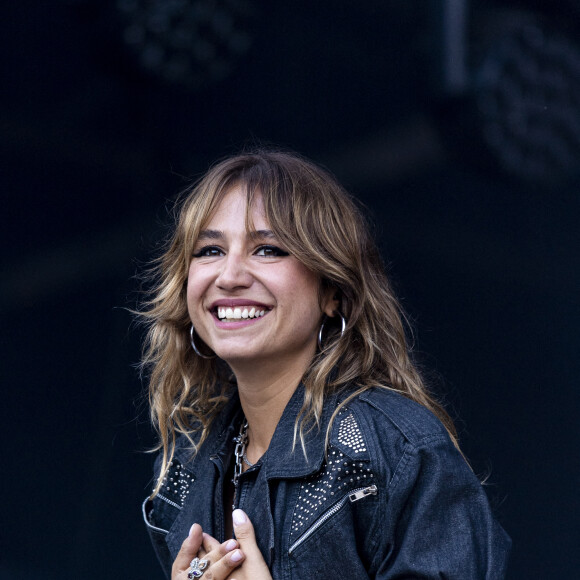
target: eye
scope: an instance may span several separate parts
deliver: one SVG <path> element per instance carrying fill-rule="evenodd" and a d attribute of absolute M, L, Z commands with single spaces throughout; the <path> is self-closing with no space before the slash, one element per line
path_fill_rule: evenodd
<path fill-rule="evenodd" d="M 266 245 L 258 247 L 254 254 L 258 256 L 269 257 L 282 257 L 287 256 L 290 254 L 275 246 L 271 245 Z"/>
<path fill-rule="evenodd" d="M 195 253 L 193 255 L 194 258 L 209 257 L 216 257 L 224 254 L 219 247 L 215 246 L 206 246 L 203 247 Z"/>

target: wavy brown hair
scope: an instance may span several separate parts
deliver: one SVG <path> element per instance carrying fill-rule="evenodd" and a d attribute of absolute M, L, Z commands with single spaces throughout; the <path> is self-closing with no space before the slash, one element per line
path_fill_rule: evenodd
<path fill-rule="evenodd" d="M 295 426 L 295 434 L 303 441 L 304 430 L 319 422 L 325 394 L 349 385 L 356 387 L 351 396 L 374 387 L 394 390 L 426 407 L 441 420 L 457 446 L 457 438 L 453 423 L 446 411 L 429 393 L 410 355 L 402 311 L 386 276 L 383 264 L 365 219 L 355 202 L 330 173 L 296 154 L 274 150 L 257 150 L 228 158 L 214 165 L 201 180 L 183 194 L 176 205 L 176 226 L 166 250 L 154 264 L 151 273 L 154 281 L 150 299 L 144 303 L 140 314 L 148 328 L 142 364 L 148 373 L 151 415 L 160 437 L 157 449 L 164 450 L 160 482 L 172 458 L 177 435 L 185 434 L 196 449 L 204 442 L 214 419 L 235 388 L 228 366 L 218 359 L 204 359 L 195 354 L 189 342 L 190 321 L 185 300 L 188 271 L 195 243 L 200 232 L 227 193 L 235 186 L 244 187 L 248 200 L 248 212 L 257 193 L 261 194 L 267 221 L 281 245 L 321 278 L 321 292 L 330 287 L 335 289 L 340 301 L 340 310 L 348 322 L 342 337 L 336 326 L 326 335 L 324 349 L 316 354 L 304 376 L 305 396 L 302 409 Z"/>

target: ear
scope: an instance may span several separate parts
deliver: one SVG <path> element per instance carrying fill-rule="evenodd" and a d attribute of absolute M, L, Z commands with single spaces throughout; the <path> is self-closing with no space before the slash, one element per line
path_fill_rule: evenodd
<path fill-rule="evenodd" d="M 340 291 L 334 287 L 330 287 L 325 290 L 321 306 L 324 313 L 329 317 L 335 316 L 335 311 L 339 310 L 340 302 Z"/>

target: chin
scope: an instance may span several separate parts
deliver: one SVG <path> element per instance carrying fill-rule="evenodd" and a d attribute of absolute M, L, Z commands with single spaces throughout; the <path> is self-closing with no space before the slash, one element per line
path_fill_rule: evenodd
<path fill-rule="evenodd" d="M 227 362 L 239 362 L 256 360 L 260 355 L 254 352 L 240 352 L 238 348 L 235 352 L 229 349 L 223 349 L 218 353 L 218 356 Z"/>
<path fill-rule="evenodd" d="M 211 346 L 212 350 L 221 358 L 227 360 L 231 358 L 244 357 L 246 356 L 248 350 L 247 345 L 241 344 L 237 344 L 233 341 L 220 341 L 222 340 L 214 342 Z"/>
<path fill-rule="evenodd" d="M 217 355 L 231 366 L 237 364 L 242 364 L 256 361 L 264 356 L 263 351 L 259 351 L 254 349 L 251 350 L 245 349 L 222 348 L 215 351 Z"/>

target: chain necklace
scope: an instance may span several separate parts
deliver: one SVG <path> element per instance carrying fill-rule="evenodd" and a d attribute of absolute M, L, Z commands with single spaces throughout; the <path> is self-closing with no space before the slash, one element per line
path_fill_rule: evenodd
<path fill-rule="evenodd" d="M 235 458 L 234 473 L 232 481 L 234 486 L 234 496 L 232 506 L 232 510 L 236 509 L 239 481 L 240 476 L 243 470 L 242 461 L 248 465 L 248 467 L 252 467 L 255 465 L 248 461 L 246 451 L 248 440 L 248 422 L 244 419 L 240 427 L 240 430 L 238 436 L 234 438 L 235 445 L 234 454 Z"/>

